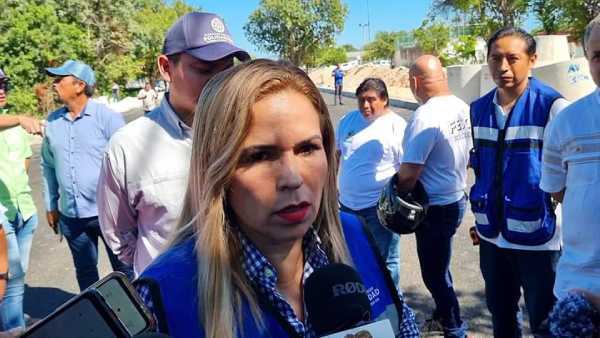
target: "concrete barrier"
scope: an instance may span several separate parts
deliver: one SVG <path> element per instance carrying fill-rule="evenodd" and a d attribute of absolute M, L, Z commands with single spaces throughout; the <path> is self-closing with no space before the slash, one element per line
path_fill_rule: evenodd
<path fill-rule="evenodd" d="M 494 81 L 493 80 L 491 73 L 487 64 L 485 64 L 481 66 L 480 77 L 480 93 L 479 91 L 480 96 L 482 96 L 486 94 L 493 89 L 496 85 Z"/>
<path fill-rule="evenodd" d="M 481 76 L 480 74 L 482 65 L 457 65 L 455 66 L 450 66 L 446 68 L 449 88 L 453 94 L 469 104 L 480 97 L 481 84 L 480 86 Z"/>
<path fill-rule="evenodd" d="M 547 65 L 570 60 L 570 52 L 568 40 L 566 35 L 540 35 L 535 37 L 537 46 L 536 50 L 538 55 L 537 60 L 537 66 L 540 67 Z"/>
<path fill-rule="evenodd" d="M 590 93 L 595 90 L 596 86 L 589 72 L 589 64 L 585 58 L 578 58 L 572 60 L 556 63 L 533 69 L 532 73 L 537 78 L 559 91 L 567 100 L 574 101 Z"/>

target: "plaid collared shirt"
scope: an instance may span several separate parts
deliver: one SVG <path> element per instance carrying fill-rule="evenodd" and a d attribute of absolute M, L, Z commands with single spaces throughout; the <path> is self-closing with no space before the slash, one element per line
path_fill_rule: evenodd
<path fill-rule="evenodd" d="M 307 323 L 304 323 L 297 317 L 292 308 L 281 293 L 276 289 L 277 279 L 277 273 L 275 269 L 268 260 L 240 230 L 239 236 L 242 246 L 243 257 L 242 262 L 242 267 L 246 276 L 260 294 L 267 299 L 299 335 L 312 338 L 314 334 Z M 330 264 L 327 256 L 320 246 L 321 242 L 316 232 L 311 228 L 304 237 L 303 242 L 303 249 L 305 260 L 302 284 L 311 275 L 314 270 Z M 303 316 L 307 318 L 306 311 Z"/>

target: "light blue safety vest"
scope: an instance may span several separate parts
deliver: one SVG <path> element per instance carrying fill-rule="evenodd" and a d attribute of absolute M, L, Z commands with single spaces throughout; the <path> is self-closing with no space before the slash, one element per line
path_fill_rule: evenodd
<path fill-rule="evenodd" d="M 472 210 L 475 216 L 477 229 L 484 237 L 495 238 L 501 233 L 506 240 L 514 244 L 534 246 L 544 244 L 552 238 L 556 230 L 556 218 L 549 194 L 542 191 L 539 187 L 541 175 L 542 148 L 544 131 L 552 105 L 561 96 L 558 92 L 534 78 L 530 78 L 528 87 L 518 100 L 508 116 L 503 130 L 498 127 L 493 100 L 497 88 L 471 104 L 471 123 L 473 128 L 474 148 L 471 153 L 470 164 L 475 173 L 476 181 L 470 192 L 470 199 Z"/>
<path fill-rule="evenodd" d="M 191 238 L 170 249 L 157 258 L 143 273 L 140 280 L 150 287 L 158 318 L 161 323 L 161 332 L 166 333 L 173 338 L 203 338 L 205 334 L 199 319 L 198 300 L 197 260 L 194 248 L 195 239 Z M 372 309 L 372 320 L 389 319 L 397 334 L 401 323 L 402 305 L 387 269 L 371 236 L 358 218 L 351 214 L 341 212 L 340 215 L 346 240 L 353 262 L 365 285 Z M 287 321 L 266 300 L 259 298 L 259 304 L 266 326 L 266 331 L 259 330 L 253 318 L 247 300 L 243 299 L 241 313 L 243 333 L 238 332 L 238 337 L 299 337 Z M 213 311 L 207 307 L 201 311 Z"/>

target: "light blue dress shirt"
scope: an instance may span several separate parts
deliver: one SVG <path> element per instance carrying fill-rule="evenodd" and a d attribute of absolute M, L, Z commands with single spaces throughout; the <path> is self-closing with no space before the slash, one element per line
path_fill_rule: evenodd
<path fill-rule="evenodd" d="M 47 211 L 58 210 L 62 215 L 73 218 L 84 218 L 97 216 L 96 191 L 103 156 L 110 138 L 125 122 L 122 115 L 113 111 L 105 105 L 96 102 L 89 99 L 87 105 L 78 117 L 73 119 L 65 106 L 49 115 L 45 132 L 41 155 L 41 166 L 43 175 L 45 207 Z"/>

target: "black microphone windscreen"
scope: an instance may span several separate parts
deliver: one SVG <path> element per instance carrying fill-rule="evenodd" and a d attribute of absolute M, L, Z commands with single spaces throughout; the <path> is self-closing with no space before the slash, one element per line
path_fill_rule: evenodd
<path fill-rule="evenodd" d="M 309 320 L 316 334 L 323 335 L 353 327 L 360 323 L 371 319 L 371 308 L 364 284 L 357 271 L 348 265 L 338 263 L 334 263 L 316 270 L 306 279 L 304 287 L 304 298 Z"/>

